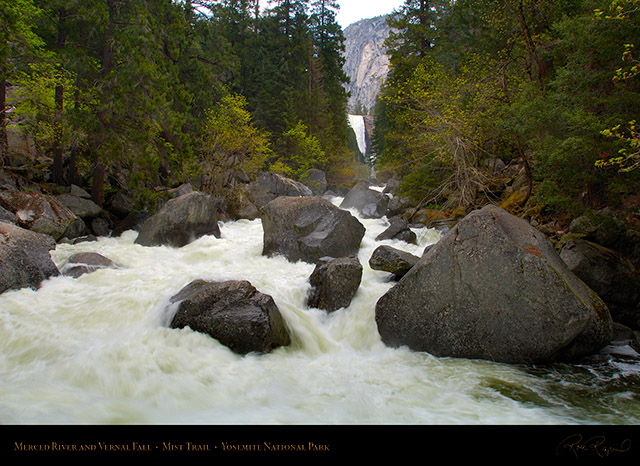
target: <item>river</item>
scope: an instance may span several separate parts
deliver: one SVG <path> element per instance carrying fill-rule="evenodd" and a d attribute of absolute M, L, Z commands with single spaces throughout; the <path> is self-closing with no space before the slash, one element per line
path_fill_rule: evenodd
<path fill-rule="evenodd" d="M 640 363 L 637 354 L 627 346 L 612 347 L 597 357 L 578 363 L 535 367 L 436 357 L 424 353 L 388 348 L 379 339 L 374 318 L 375 301 L 393 285 L 386 273 L 370 269 L 367 262 L 376 246 L 388 244 L 419 255 L 426 246 L 440 239 L 436 230 L 416 229 L 417 246 L 393 240 L 375 241 L 375 237 L 386 228 L 386 219 L 360 219 L 367 231 L 358 256 L 364 268 L 362 284 L 350 307 L 331 313 L 304 307 L 313 265 L 262 256 L 262 228 L 260 220 L 220 222 L 222 237 L 205 236 L 182 248 L 146 247 L 135 244 L 136 232 L 75 245 L 59 244 L 51 256 L 60 268 L 74 252 L 97 252 L 115 261 L 119 268 L 99 270 L 76 279 L 60 276 L 47 280 L 39 290 L 23 289 L 0 294 L 0 423 L 5 424 L 253 424 L 422 424 L 639 424 L 640 420 Z M 263 355 L 238 356 L 208 336 L 186 329 L 167 329 L 167 303 L 184 285 L 197 278 L 214 280 L 243 279 L 274 298 L 292 334 L 292 344 Z"/>

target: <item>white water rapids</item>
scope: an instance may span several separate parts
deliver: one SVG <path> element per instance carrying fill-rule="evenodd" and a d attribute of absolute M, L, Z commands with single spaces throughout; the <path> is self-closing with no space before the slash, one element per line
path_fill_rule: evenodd
<path fill-rule="evenodd" d="M 314 265 L 262 256 L 262 228 L 260 220 L 221 223 L 222 238 L 206 236 L 182 248 L 146 247 L 134 244 L 137 233 L 130 231 L 119 237 L 72 245 L 60 244 L 51 256 L 60 268 L 73 253 L 95 251 L 113 260 L 121 268 L 99 270 L 76 279 L 60 276 L 47 280 L 39 290 L 23 289 L 0 294 L 0 424 L 514 424 L 639 423 L 637 363 L 617 363 L 615 376 L 603 375 L 598 366 L 555 366 L 537 369 L 479 361 L 433 357 L 429 354 L 389 348 L 380 341 L 374 318 L 375 301 L 393 285 L 386 273 L 372 270 L 367 263 L 375 248 L 384 243 L 420 255 L 425 246 L 439 240 L 438 231 L 418 229 L 419 245 L 389 240 L 378 242 L 373 239 L 386 228 L 386 219 L 359 219 L 368 229 L 358 257 L 364 268 L 361 286 L 350 307 L 331 313 L 305 308 L 304 303 Z M 213 280 L 244 279 L 274 298 L 290 329 L 293 343 L 264 355 L 237 355 L 211 337 L 186 329 L 168 329 L 165 308 L 170 298 L 189 282 L 198 278 Z M 601 396 L 594 396 L 599 386 L 615 379 L 624 381 L 614 390 L 603 388 Z"/>

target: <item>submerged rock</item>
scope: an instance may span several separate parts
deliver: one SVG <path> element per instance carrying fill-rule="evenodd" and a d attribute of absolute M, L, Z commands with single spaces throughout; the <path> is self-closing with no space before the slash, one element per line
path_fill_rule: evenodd
<path fill-rule="evenodd" d="M 188 327 L 195 331 L 206 333 L 238 354 L 247 354 L 253 352 L 266 353 L 279 346 L 287 346 L 290 342 L 290 337 L 284 320 L 271 296 L 259 292 L 247 281 L 210 282 L 202 280 L 196 280 L 184 287 L 181 291 L 171 298 L 171 303 L 177 306 L 177 310 L 170 323 L 170 328 L 183 328 Z"/>
<path fill-rule="evenodd" d="M 267 204 L 261 211 L 261 219 L 264 231 L 263 254 L 269 256 L 280 254 L 294 262 L 299 260 L 316 264 L 322 257 L 328 256 L 333 258 L 356 256 L 365 233 L 365 227 L 350 213 L 335 206 L 329 201 L 321 197 L 312 196 L 310 197 L 280 197 Z"/>
<path fill-rule="evenodd" d="M 310 277 L 311 289 L 307 301 L 307 306 L 324 310 L 331 312 L 349 306 L 360 285 L 362 277 L 363 269 L 357 257 L 333 258 L 327 257 L 320 260 Z"/>
<path fill-rule="evenodd" d="M 93 272 L 100 269 L 109 268 L 117 268 L 116 264 L 111 260 L 97 253 L 88 252 L 74 254 L 70 257 L 60 271 L 65 276 L 77 278 L 84 274 Z"/>
<path fill-rule="evenodd" d="M 397 239 L 412 244 L 416 244 L 417 240 L 416 234 L 411 230 L 407 221 L 403 216 L 395 216 L 389 219 L 390 224 L 387 229 L 376 237 L 377 242 L 387 239 Z"/>
<path fill-rule="evenodd" d="M 57 242 L 50 236 L 30 231 L 6 222 L 0 222 L 0 293 L 13 289 L 19 289 L 25 287 L 38 288 L 42 281 L 61 274 L 51 259 L 50 250 L 55 249 Z"/>
<path fill-rule="evenodd" d="M 156 246 L 165 245 L 175 247 L 181 247 L 205 235 L 213 235 L 219 239 L 221 235 L 217 220 L 217 204 L 211 197 L 200 192 L 194 191 L 168 201 L 157 213 L 146 219 L 140 227 L 139 235 L 135 242 L 144 246 Z"/>
<path fill-rule="evenodd" d="M 605 303 L 573 273 L 569 270 L 546 237 L 526 222 L 494 206 L 487 206 L 468 215 L 426 253 L 406 275 L 376 303 L 376 322 L 383 341 L 390 346 L 405 346 L 418 351 L 425 351 L 435 355 L 490 360 L 508 363 L 543 363 L 572 359 L 598 351 L 610 341 L 612 333 L 612 320 Z"/>
<path fill-rule="evenodd" d="M 394 278 L 398 280 L 404 276 L 420 259 L 419 257 L 404 251 L 388 246 L 384 245 L 377 248 L 372 254 L 369 260 L 369 264 L 372 269 L 381 271 L 385 271 L 393 274 Z"/>

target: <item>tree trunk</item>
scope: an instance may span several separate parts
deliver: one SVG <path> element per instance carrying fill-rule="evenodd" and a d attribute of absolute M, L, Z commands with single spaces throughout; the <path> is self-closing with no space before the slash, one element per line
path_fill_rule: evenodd
<path fill-rule="evenodd" d="M 94 167 L 92 181 L 92 199 L 98 206 L 102 207 L 103 205 L 105 169 L 103 164 L 98 161 Z"/>
<path fill-rule="evenodd" d="M 8 156 L 8 145 L 6 114 L 6 81 L 3 77 L 0 81 L 0 168 L 3 167 L 7 156 Z"/>

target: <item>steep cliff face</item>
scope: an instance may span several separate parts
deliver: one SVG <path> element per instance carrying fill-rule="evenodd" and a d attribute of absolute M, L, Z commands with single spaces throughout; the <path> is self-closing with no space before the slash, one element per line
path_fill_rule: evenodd
<path fill-rule="evenodd" d="M 389 28 L 386 23 L 386 15 L 373 18 L 362 20 L 347 27 L 344 32 L 345 36 L 345 64 L 344 69 L 351 82 L 346 87 L 351 94 L 349 101 L 349 111 L 353 114 L 358 103 L 370 110 L 373 106 L 381 84 L 388 72 L 389 66 L 389 59 L 383 43 L 389 34 Z"/>

